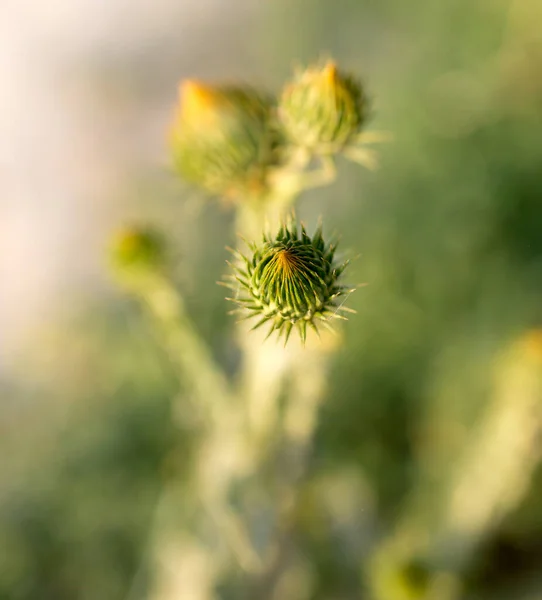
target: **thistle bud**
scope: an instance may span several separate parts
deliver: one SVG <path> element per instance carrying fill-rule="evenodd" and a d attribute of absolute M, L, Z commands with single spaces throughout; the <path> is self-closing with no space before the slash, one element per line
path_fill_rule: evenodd
<path fill-rule="evenodd" d="M 286 136 L 296 145 L 320 154 L 333 153 L 339 151 L 353 139 L 359 132 L 366 119 L 367 113 L 367 102 L 359 83 L 350 76 L 339 71 L 332 61 L 321 67 L 312 67 L 302 72 L 284 89 L 279 106 L 279 114 Z"/>
<path fill-rule="evenodd" d="M 270 126 L 271 103 L 262 95 L 250 88 L 206 85 L 193 81 L 186 81 L 180 85 L 180 99 L 171 133 L 171 144 L 175 168 L 185 180 L 211 193 L 231 197 L 248 193 L 256 193 L 265 188 L 267 170 L 273 161 L 275 137 Z"/>
<path fill-rule="evenodd" d="M 245 256 L 234 251 L 240 261 L 234 267 L 235 273 L 228 278 L 230 283 L 224 284 L 238 292 L 238 297 L 229 299 L 239 304 L 239 312 L 247 313 L 247 317 L 260 317 L 254 328 L 270 323 L 269 335 L 275 330 L 288 341 L 292 329 L 296 326 L 303 344 L 306 339 L 307 325 L 318 333 L 318 324 L 329 326 L 328 322 L 335 318 L 345 318 L 338 313 L 342 310 L 352 312 L 338 303 L 338 299 L 352 291 L 339 283 L 339 279 L 348 262 L 337 264 L 334 259 L 336 245 L 325 243 L 320 226 L 311 239 L 302 225 L 300 230 L 294 220 L 282 226 L 275 238 L 264 235 L 262 245 L 250 244 L 251 256 Z"/>
<path fill-rule="evenodd" d="M 124 229 L 116 233 L 111 243 L 111 259 L 114 269 L 120 274 L 140 274 L 157 270 L 165 264 L 165 246 L 162 236 L 157 232 L 148 228 L 134 227 Z"/>
<path fill-rule="evenodd" d="M 430 570 L 423 564 L 415 559 L 398 564 L 391 563 L 389 564 L 384 563 L 379 565 L 377 572 L 372 573 L 375 597 L 382 600 L 421 600 L 428 599 L 432 583 Z"/>

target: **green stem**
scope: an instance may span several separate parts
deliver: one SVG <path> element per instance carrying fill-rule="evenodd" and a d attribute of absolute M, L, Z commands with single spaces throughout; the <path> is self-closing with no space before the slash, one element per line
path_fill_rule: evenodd
<path fill-rule="evenodd" d="M 178 367 L 183 383 L 192 389 L 197 400 L 196 412 L 202 413 L 208 429 L 199 449 L 200 462 L 196 477 L 199 498 L 206 512 L 216 523 L 229 547 L 243 569 L 253 572 L 260 568 L 260 559 L 254 549 L 241 519 L 230 508 L 226 499 L 227 491 L 224 481 L 225 470 L 229 468 L 231 476 L 243 461 L 243 448 L 238 439 L 240 431 L 238 414 L 233 410 L 234 398 L 225 374 L 214 360 L 207 346 L 199 335 L 186 311 L 182 297 L 164 275 L 156 273 L 138 279 L 133 289 L 147 306 L 164 341 L 172 360 Z M 226 468 L 223 463 L 223 447 L 239 449 Z"/>
<path fill-rule="evenodd" d="M 274 597 L 274 591 L 291 566 L 292 555 L 295 551 L 295 536 L 302 486 L 308 475 L 313 449 L 315 432 L 318 422 L 318 414 L 325 396 L 330 354 L 321 348 L 310 348 L 298 353 L 292 369 L 292 374 L 283 426 L 284 443 L 288 449 L 288 458 L 283 474 L 282 492 L 277 502 L 277 525 L 266 558 L 265 569 L 256 582 L 254 596 L 263 600 Z"/>
<path fill-rule="evenodd" d="M 209 418 L 217 418 L 231 407 L 233 399 L 228 380 L 220 367 L 213 358 L 209 349 L 196 330 L 186 310 L 182 297 L 167 278 L 159 273 L 142 279 L 137 291 L 139 296 L 147 306 L 164 341 L 171 359 L 178 367 L 184 383 L 194 391 L 199 403 L 204 407 Z"/>
<path fill-rule="evenodd" d="M 285 348 L 271 339 L 263 341 L 264 333 L 254 331 L 244 322 L 240 332 L 240 341 L 244 354 L 242 385 L 250 445 L 255 454 L 255 464 L 264 459 L 270 440 L 282 428 L 281 434 L 288 449 L 290 460 L 286 471 L 282 473 L 281 494 L 275 503 L 277 526 L 266 555 L 264 568 L 253 583 L 254 597 L 269 598 L 289 567 L 288 555 L 293 547 L 292 538 L 300 496 L 300 487 L 308 471 L 318 411 L 324 396 L 329 354 L 319 342 L 317 347 L 303 348 L 293 341 Z M 248 201 L 239 205 L 236 225 L 238 233 L 249 241 L 258 240 L 265 228 L 275 229 L 288 214 L 302 189 L 330 183 L 336 175 L 332 161 L 322 161 L 322 170 L 311 173 L 285 173 L 284 177 L 275 179 L 276 185 L 264 202 Z M 288 381 L 286 419 L 281 422 L 278 398 L 283 392 Z"/>

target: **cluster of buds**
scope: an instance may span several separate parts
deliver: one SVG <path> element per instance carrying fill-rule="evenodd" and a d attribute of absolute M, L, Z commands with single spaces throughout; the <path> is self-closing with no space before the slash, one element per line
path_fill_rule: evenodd
<path fill-rule="evenodd" d="M 314 156 L 328 156 L 340 153 L 352 157 L 352 151 L 361 142 L 360 133 L 368 118 L 368 101 L 360 83 L 351 76 L 339 70 L 332 61 L 326 64 L 311 67 L 299 73 L 288 83 L 277 99 L 250 87 L 210 85 L 188 80 L 181 84 L 178 104 L 170 136 L 174 167 L 186 181 L 212 194 L 236 200 L 252 197 L 264 198 L 272 184 L 273 174 L 290 167 L 289 159 L 298 149 Z"/>
<path fill-rule="evenodd" d="M 276 174 L 291 170 L 298 156 L 329 158 L 339 153 L 352 158 L 368 116 L 368 101 L 360 83 L 330 62 L 310 67 L 296 74 L 276 99 L 251 87 L 210 85 L 190 80 L 181 84 L 178 104 L 170 136 L 174 167 L 184 180 L 211 194 L 238 201 L 264 200 L 273 189 Z M 304 343 L 308 327 L 318 332 L 318 324 L 329 326 L 330 321 L 342 317 L 344 296 L 351 291 L 339 281 L 346 263 L 335 263 L 335 245 L 324 241 L 320 227 L 312 237 L 292 219 L 274 236 L 264 235 L 262 244 L 248 243 L 250 254 L 246 256 L 236 251 L 237 261 L 233 266 L 234 273 L 223 283 L 236 292 L 231 299 L 240 306 L 234 311 L 259 318 L 254 328 L 269 324 L 269 333 L 277 331 L 287 342 L 294 327 Z"/>
<path fill-rule="evenodd" d="M 211 85 L 189 80 L 179 86 L 179 101 L 170 133 L 170 146 L 175 169 L 184 180 L 210 194 L 250 205 L 254 200 L 264 206 L 279 195 L 278 178 L 297 169 L 302 176 L 312 157 L 319 157 L 324 167 L 329 164 L 328 158 L 341 154 L 352 157 L 368 115 L 368 102 L 360 83 L 329 62 L 300 71 L 276 98 L 248 86 Z M 254 328 L 269 324 L 269 334 L 276 332 L 287 342 L 295 328 L 304 344 L 308 328 L 318 332 L 320 324 L 328 327 L 331 320 L 345 318 L 340 312 L 353 312 L 343 306 L 345 298 L 352 290 L 339 281 L 347 263 L 336 261 L 336 244 L 324 241 L 320 226 L 312 236 L 291 217 L 275 235 L 264 235 L 261 243 L 248 243 L 248 256 L 234 250 L 237 259 L 232 266 L 233 272 L 222 283 L 234 291 L 230 299 L 239 306 L 233 311 L 258 319 Z M 157 232 L 146 228 L 131 228 L 120 232 L 114 240 L 111 257 L 116 274 L 130 285 L 143 285 L 164 270 L 167 261 L 163 240 Z"/>

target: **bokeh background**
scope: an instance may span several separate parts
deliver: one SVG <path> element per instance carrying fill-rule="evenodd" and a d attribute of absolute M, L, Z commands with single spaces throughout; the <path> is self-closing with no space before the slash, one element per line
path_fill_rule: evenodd
<path fill-rule="evenodd" d="M 343 249 L 357 257 L 350 272 L 352 283 L 369 282 L 349 302 L 358 312 L 344 330 L 344 343 L 336 356 L 316 441 L 316 468 L 323 490 L 336 489 L 342 520 L 333 521 L 323 507 L 308 505 L 299 526 L 311 577 L 286 599 L 420 598 L 425 567 L 418 566 L 417 547 L 434 536 L 435 553 L 462 579 L 461 598 L 527 600 L 542 598 L 542 471 L 538 466 L 542 404 L 539 392 L 520 383 L 542 371 L 542 234 L 542 8 L 540 0 L 276 0 L 267 3 L 244 0 L 83 0 L 46 2 L 5 0 L 0 7 L 0 596 L 1 600 L 116 600 L 151 597 L 153 574 L 145 561 L 172 448 L 190 460 L 190 433 L 173 427 L 169 403 L 179 390 L 173 371 L 137 305 L 117 288 L 107 269 L 107 244 L 112 231 L 125 223 L 150 221 L 165 230 L 179 259 L 177 278 L 195 323 L 223 365 L 231 366 L 234 340 L 222 292 L 217 286 L 233 236 L 231 212 L 198 196 L 171 176 L 164 139 L 181 78 L 249 82 L 277 92 L 295 65 L 332 55 L 343 68 L 362 75 L 375 109 L 370 128 L 392 131 L 395 141 L 379 148 L 381 168 L 373 174 L 341 161 L 337 184 L 303 195 L 298 212 L 311 225 L 323 214 L 327 228 L 341 232 Z M 420 523 L 395 566 L 372 586 L 373 560 L 406 521 Z M 217 592 L 216 598 L 244 598 L 236 587 Z M 447 501 L 462 484 L 468 489 L 456 504 Z"/>

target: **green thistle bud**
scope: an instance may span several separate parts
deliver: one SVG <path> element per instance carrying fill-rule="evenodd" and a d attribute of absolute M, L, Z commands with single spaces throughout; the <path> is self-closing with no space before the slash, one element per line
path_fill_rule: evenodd
<path fill-rule="evenodd" d="M 257 194 L 265 190 L 267 171 L 273 162 L 276 135 L 270 126 L 271 104 L 267 98 L 250 88 L 225 86 L 215 88 L 192 81 L 185 81 L 180 87 L 180 100 L 171 132 L 171 145 L 175 167 L 183 178 L 211 193 L 234 198 L 240 195 Z"/>
<path fill-rule="evenodd" d="M 378 576 L 378 581 L 376 586 L 377 596 L 383 600 L 422 600 L 427 598 L 431 583 L 431 575 L 427 567 L 418 561 L 414 560 L 397 565 L 390 565 L 381 572 Z"/>
<path fill-rule="evenodd" d="M 157 270 L 165 264 L 165 245 L 162 236 L 157 232 L 148 228 L 134 227 L 123 229 L 114 235 L 111 245 L 111 259 L 114 269 L 120 274 L 140 274 Z"/>
<path fill-rule="evenodd" d="M 334 63 L 330 62 L 323 67 L 314 67 L 301 72 L 284 90 L 279 106 L 279 114 L 286 136 L 296 145 L 310 150 L 318 154 L 337 153 L 358 135 L 367 115 L 367 101 L 360 85 L 350 76 L 339 71 Z"/>
<path fill-rule="evenodd" d="M 299 231 L 297 224 L 293 220 L 281 227 L 275 239 L 264 235 L 262 245 L 250 243 L 251 257 L 234 251 L 240 262 L 234 266 L 235 273 L 227 278 L 230 282 L 223 284 L 242 294 L 235 298 L 228 298 L 240 306 L 237 312 L 245 313 L 246 317 L 260 317 L 253 330 L 269 322 L 271 326 L 268 335 L 277 329 L 279 336 L 284 335 L 286 344 L 295 325 L 304 344 L 308 325 L 318 333 L 317 323 L 329 327 L 329 321 L 336 318 L 345 319 L 338 311 L 354 312 L 338 303 L 339 298 L 353 291 L 339 283 L 339 279 L 348 262 L 339 264 L 334 261 L 336 245 L 325 243 L 320 226 L 311 239 L 302 225 Z"/>

